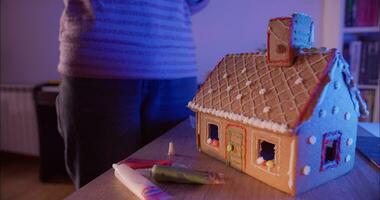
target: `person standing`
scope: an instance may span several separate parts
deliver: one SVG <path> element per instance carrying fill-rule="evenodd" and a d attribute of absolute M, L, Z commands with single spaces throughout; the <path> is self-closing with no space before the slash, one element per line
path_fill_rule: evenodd
<path fill-rule="evenodd" d="M 64 0 L 64 9 L 61 19 L 59 40 L 60 44 L 60 57 L 58 69 L 62 76 L 59 95 L 56 103 L 58 118 L 58 128 L 64 140 L 66 168 L 76 187 L 81 187 L 111 167 L 112 164 L 128 156 L 166 131 L 189 116 L 190 112 L 186 107 L 187 102 L 194 96 L 197 88 L 196 75 L 197 71 L 196 64 L 195 47 L 192 35 L 191 15 L 203 9 L 207 4 L 208 0 L 159 0 L 155 1 L 141 0 Z"/>

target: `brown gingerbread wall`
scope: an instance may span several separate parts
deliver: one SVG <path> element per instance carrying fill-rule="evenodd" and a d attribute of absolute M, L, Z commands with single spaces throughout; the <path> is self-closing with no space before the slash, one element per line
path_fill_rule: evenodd
<path fill-rule="evenodd" d="M 198 112 L 197 115 L 197 143 L 201 151 L 224 162 L 226 162 L 235 168 L 242 171 L 271 186 L 288 193 L 294 194 L 294 187 L 295 183 L 294 176 L 295 164 L 297 157 L 296 149 L 297 147 L 296 136 L 273 132 L 248 126 L 241 123 L 230 120 L 226 120 L 212 115 Z M 265 141 L 275 145 L 275 157 L 273 167 L 268 170 L 265 164 L 257 164 L 256 160 L 259 156 L 260 148 L 259 141 Z M 208 135 L 208 125 L 210 123 L 218 126 L 219 138 L 219 146 L 212 145 L 207 143 Z M 234 145 L 238 146 L 233 150 L 237 150 L 237 156 L 232 156 L 227 150 L 227 146 L 231 141 Z M 241 161 L 235 159 L 241 157 Z"/>

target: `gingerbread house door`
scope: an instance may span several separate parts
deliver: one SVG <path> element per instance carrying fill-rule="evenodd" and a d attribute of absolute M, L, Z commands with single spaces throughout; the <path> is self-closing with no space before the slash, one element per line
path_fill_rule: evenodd
<path fill-rule="evenodd" d="M 243 170 L 244 158 L 245 153 L 244 150 L 244 133 L 242 129 L 235 127 L 227 127 L 226 152 L 227 150 L 227 164 L 239 170 Z"/>

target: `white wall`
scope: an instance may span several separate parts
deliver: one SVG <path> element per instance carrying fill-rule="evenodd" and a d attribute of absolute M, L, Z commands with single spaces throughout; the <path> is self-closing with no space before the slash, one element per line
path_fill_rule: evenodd
<path fill-rule="evenodd" d="M 63 0 L 1 0 L 1 83 L 28 84 L 40 83 L 49 79 L 58 79 L 59 77 L 56 68 L 58 60 L 58 42 L 59 20 L 60 14 L 63 7 Z"/>
<path fill-rule="evenodd" d="M 194 27 L 194 36 L 196 41 L 199 67 L 199 82 L 202 82 L 221 57 L 228 53 L 251 52 L 265 45 L 267 23 L 270 18 L 281 16 L 287 16 L 294 12 L 304 12 L 312 16 L 316 24 L 316 41 L 319 45 L 322 11 L 322 0 L 212 0 L 207 8 L 193 17 Z M 58 41 L 59 19 L 63 6 L 63 0 L 1 0 L 1 69 L 0 73 L 1 83 L 30 84 L 40 83 L 49 79 L 59 79 L 59 75 L 56 70 L 58 59 Z"/>

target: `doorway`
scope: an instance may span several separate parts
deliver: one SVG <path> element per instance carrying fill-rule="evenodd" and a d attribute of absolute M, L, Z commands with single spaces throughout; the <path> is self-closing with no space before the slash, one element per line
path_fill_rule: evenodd
<path fill-rule="evenodd" d="M 235 127 L 228 127 L 227 130 L 227 140 L 226 144 L 227 158 L 227 164 L 228 164 L 236 169 L 243 171 L 244 158 L 245 154 L 244 149 L 244 133 L 242 129 Z"/>

